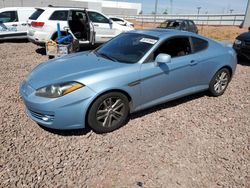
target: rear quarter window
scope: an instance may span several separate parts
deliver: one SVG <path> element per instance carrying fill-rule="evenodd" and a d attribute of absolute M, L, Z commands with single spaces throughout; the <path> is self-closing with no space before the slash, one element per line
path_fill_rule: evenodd
<path fill-rule="evenodd" d="M 44 11 L 43 9 L 38 9 L 28 18 L 31 20 L 37 20 L 39 17 Z"/>
<path fill-rule="evenodd" d="M 55 20 L 66 21 L 68 18 L 68 11 L 54 11 L 49 20 Z"/>
<path fill-rule="evenodd" d="M 191 37 L 192 40 L 193 52 L 194 53 L 204 50 L 208 48 L 208 41 L 198 38 L 194 37 Z"/>

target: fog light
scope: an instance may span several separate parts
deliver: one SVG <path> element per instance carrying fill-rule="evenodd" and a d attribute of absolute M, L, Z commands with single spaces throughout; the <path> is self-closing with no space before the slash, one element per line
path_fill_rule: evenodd
<path fill-rule="evenodd" d="M 48 121 L 50 120 L 50 118 L 46 116 L 41 118 L 43 119 L 41 120 Z"/>

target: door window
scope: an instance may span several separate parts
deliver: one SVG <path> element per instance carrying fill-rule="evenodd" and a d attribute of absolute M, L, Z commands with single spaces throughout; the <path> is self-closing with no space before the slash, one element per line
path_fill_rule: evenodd
<path fill-rule="evenodd" d="M 109 23 L 109 19 L 108 19 L 99 13 L 95 12 L 93 12 L 89 11 L 88 14 L 91 21 L 97 23 Z"/>
<path fill-rule="evenodd" d="M 188 25 L 187 21 L 183 21 L 181 25 L 181 29 L 184 30 L 188 30 Z"/>
<path fill-rule="evenodd" d="M 188 37 L 178 37 L 176 38 L 172 38 L 167 40 L 160 45 L 150 56 L 147 61 L 148 62 L 150 62 L 154 61 L 158 54 L 162 53 L 170 55 L 173 58 L 187 55 L 191 53 L 191 48 L 190 44 L 189 39 Z"/>
<path fill-rule="evenodd" d="M 53 20 L 66 21 L 68 18 L 68 11 L 55 11 L 51 16 L 49 20 Z"/>
<path fill-rule="evenodd" d="M 17 11 L 8 11 L 0 13 L 0 22 L 4 23 L 13 22 L 17 22 L 18 20 L 18 18 Z"/>

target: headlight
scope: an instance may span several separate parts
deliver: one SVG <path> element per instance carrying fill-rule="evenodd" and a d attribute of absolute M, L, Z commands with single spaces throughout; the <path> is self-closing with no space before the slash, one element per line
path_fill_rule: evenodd
<path fill-rule="evenodd" d="M 38 89 L 35 94 L 35 95 L 43 97 L 51 98 L 55 98 L 60 97 L 76 90 L 82 87 L 84 87 L 84 85 L 77 82 L 66 82 L 68 83 L 56 84 L 51 85 Z"/>
<path fill-rule="evenodd" d="M 237 45 L 241 45 L 242 43 L 242 41 L 237 39 L 236 39 L 234 43 Z"/>

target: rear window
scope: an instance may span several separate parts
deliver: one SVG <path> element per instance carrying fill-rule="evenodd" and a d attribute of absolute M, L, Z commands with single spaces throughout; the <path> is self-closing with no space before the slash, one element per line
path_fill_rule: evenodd
<path fill-rule="evenodd" d="M 36 9 L 36 11 L 28 18 L 31 20 L 37 20 L 38 18 L 44 11 L 43 9 Z"/>
<path fill-rule="evenodd" d="M 49 20 L 55 20 L 66 21 L 68 18 L 68 11 L 55 11 L 51 16 Z"/>
<path fill-rule="evenodd" d="M 192 38 L 193 49 L 194 53 L 201 51 L 207 48 L 208 46 L 208 42 L 205 40 L 198 38 L 194 37 L 190 37 Z"/>

